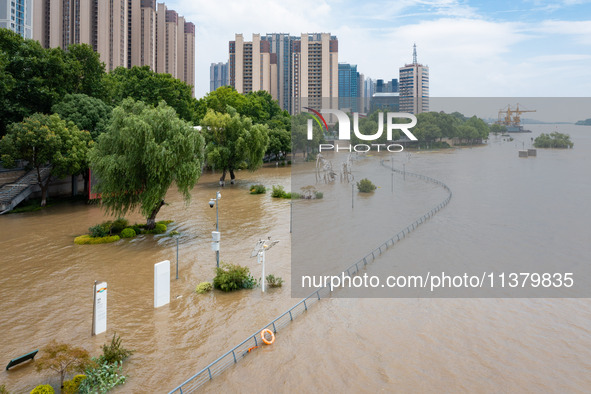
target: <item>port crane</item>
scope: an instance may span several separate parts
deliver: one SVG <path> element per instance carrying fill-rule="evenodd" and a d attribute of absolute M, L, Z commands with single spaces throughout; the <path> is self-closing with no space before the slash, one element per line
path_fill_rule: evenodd
<path fill-rule="evenodd" d="M 498 115 L 498 119 L 496 124 L 508 126 L 519 126 L 521 122 L 521 114 L 528 112 L 537 112 L 534 110 L 520 109 L 518 102 L 515 109 L 512 109 L 510 104 L 503 108 L 499 110 Z"/>

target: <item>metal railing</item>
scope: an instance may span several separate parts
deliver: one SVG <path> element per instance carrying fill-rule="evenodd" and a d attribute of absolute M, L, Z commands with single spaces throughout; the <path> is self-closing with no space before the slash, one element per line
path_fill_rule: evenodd
<path fill-rule="evenodd" d="M 262 330 L 268 329 L 276 333 L 300 315 L 307 311 L 310 306 L 331 294 L 330 287 L 321 287 L 300 301 L 269 323 L 251 335 L 243 341 L 168 393 L 191 393 L 232 365 L 235 364 L 248 354 L 253 348 L 262 344 L 259 336 Z M 354 275 L 388 249 L 404 238 L 412 231 L 432 217 L 449 203 L 453 194 L 449 187 L 441 181 L 419 174 L 404 171 L 405 176 L 414 177 L 441 186 L 448 192 L 447 198 L 422 216 L 373 250 L 342 272 L 348 275 Z M 393 172 L 402 173 L 404 172 L 393 168 Z M 381 165 L 385 166 L 382 160 Z"/>

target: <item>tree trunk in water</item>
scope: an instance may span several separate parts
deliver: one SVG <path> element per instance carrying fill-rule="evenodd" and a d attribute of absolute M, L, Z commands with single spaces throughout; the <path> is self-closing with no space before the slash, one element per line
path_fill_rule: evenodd
<path fill-rule="evenodd" d="M 232 168 L 230 168 L 229 171 L 231 178 L 231 184 L 234 184 L 235 182 L 235 176 L 234 172 Z"/>
<path fill-rule="evenodd" d="M 88 169 L 82 171 L 82 175 L 84 182 L 84 195 L 85 195 L 87 199 L 89 195 L 89 174 Z"/>
<path fill-rule="evenodd" d="M 225 184 L 225 179 L 227 171 L 227 170 L 228 169 L 224 168 L 222 175 L 220 178 L 220 186 L 222 186 L 222 188 Z"/>
<path fill-rule="evenodd" d="M 46 183 L 47 184 L 43 184 L 40 172 L 40 167 L 35 168 L 37 169 L 38 183 L 41 189 L 42 196 L 41 197 L 41 202 L 40 206 L 44 207 L 46 206 L 47 192 L 49 181 L 49 176 Z"/>
<path fill-rule="evenodd" d="M 146 230 L 151 230 L 155 228 L 156 223 L 155 219 L 158 213 L 161 208 L 165 204 L 164 200 L 161 200 L 161 201 L 154 209 L 150 215 L 147 219 Z"/>

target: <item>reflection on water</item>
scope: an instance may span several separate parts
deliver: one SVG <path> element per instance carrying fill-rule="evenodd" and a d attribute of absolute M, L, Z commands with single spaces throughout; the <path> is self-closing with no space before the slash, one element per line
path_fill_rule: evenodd
<path fill-rule="evenodd" d="M 192 291 L 199 282 L 212 279 L 215 256 L 209 246 L 211 230 L 215 229 L 215 211 L 206 204 L 215 195 L 217 175 L 204 175 L 192 195 L 192 202 L 187 207 L 172 189 L 158 218 L 175 220 L 170 229 L 180 231 L 180 278 L 171 284 L 172 304 L 155 310 L 153 306 L 153 264 L 166 259 L 172 260 L 174 273 L 175 240 L 166 236 L 142 237 L 108 245 L 77 246 L 71 241 L 89 227 L 106 219 L 98 207 L 83 205 L 51 207 L 41 212 L 0 216 L 0 249 L 4 257 L 0 266 L 0 331 L 3 335 L 0 362 L 43 346 L 52 339 L 83 346 L 96 355 L 115 329 L 122 336 L 125 346 L 137 350 L 125 367 L 130 378 L 119 392 L 162 392 L 174 387 L 296 302 L 290 298 L 290 268 L 289 203 L 263 195 L 248 195 L 250 183 L 281 184 L 290 190 L 290 170 L 272 167 L 253 173 L 239 173 L 239 184 L 220 190 L 221 260 L 249 265 L 256 278 L 261 268 L 248 256 L 257 239 L 268 236 L 282 241 L 267 254 L 267 272 L 286 278 L 286 286 L 263 294 L 258 290 L 199 296 Z M 587 391 L 591 385 L 591 309 L 587 299 L 325 299 L 278 335 L 274 345 L 257 351 L 204 387 L 208 391 L 294 391 L 298 390 L 387 391 Z M 569 131 L 576 147 L 569 151 L 539 151 L 536 159 L 517 159 L 517 145 L 493 137 L 487 147 L 413 154 L 406 168 L 445 181 L 455 193 L 450 205 L 388 253 L 399 259 L 439 260 L 459 267 L 481 257 L 506 261 L 526 252 L 526 245 L 539 245 L 541 238 L 555 250 L 541 258 L 585 262 L 590 251 L 589 210 L 581 210 L 591 195 L 591 184 L 588 176 L 591 128 L 571 126 Z M 109 286 L 108 333 L 90 338 L 93 280 L 106 280 Z M 28 365 L 0 374 L 0 382 L 13 392 L 23 392 L 48 379 Z M 431 206 L 431 196 L 409 187 L 404 198 L 421 214 Z M 381 270 L 379 260 L 368 268 L 369 274 Z M 547 237 L 549 226 L 556 230 L 552 238 Z M 536 126 L 534 136 L 546 126 Z M 558 248 L 568 239 L 569 248 Z"/>

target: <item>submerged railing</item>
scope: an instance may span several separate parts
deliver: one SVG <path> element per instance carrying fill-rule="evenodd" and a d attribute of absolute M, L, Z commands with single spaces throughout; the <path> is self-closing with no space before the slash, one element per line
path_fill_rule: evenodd
<path fill-rule="evenodd" d="M 250 352 L 253 348 L 262 344 L 260 336 L 261 330 L 268 329 L 276 333 L 307 310 L 312 305 L 331 294 L 330 287 L 322 287 L 312 293 L 250 336 L 171 391 L 169 393 L 191 393 L 232 365 L 238 362 Z M 395 235 L 374 249 L 365 256 L 342 272 L 348 275 L 354 275 L 367 265 L 372 262 L 384 252 L 407 236 L 412 231 L 432 217 L 450 202 L 452 195 L 450 188 L 444 183 L 433 178 L 419 174 L 393 169 L 392 171 L 432 183 L 442 187 L 448 192 L 448 196 L 443 201 Z M 381 165 L 385 166 L 382 160 Z"/>

